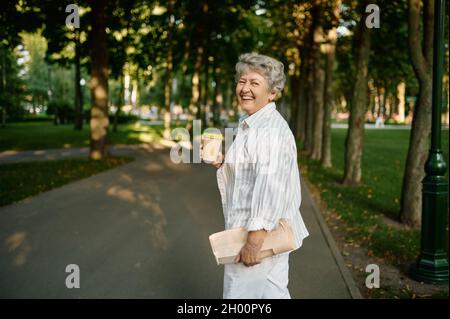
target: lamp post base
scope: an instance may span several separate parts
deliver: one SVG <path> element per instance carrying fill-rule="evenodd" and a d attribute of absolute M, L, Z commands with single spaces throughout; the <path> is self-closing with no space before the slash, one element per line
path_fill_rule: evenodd
<path fill-rule="evenodd" d="M 416 263 L 412 264 L 410 268 L 410 274 L 413 279 L 422 282 L 434 284 L 448 284 L 449 280 L 449 269 L 447 260 L 445 259 L 440 259 L 433 262 L 433 261 L 423 259 L 419 259 Z"/>

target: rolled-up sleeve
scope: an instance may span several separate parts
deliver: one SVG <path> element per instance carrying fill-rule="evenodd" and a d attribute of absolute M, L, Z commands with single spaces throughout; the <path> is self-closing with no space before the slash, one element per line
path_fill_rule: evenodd
<path fill-rule="evenodd" d="M 253 191 L 251 206 L 250 217 L 247 222 L 246 229 L 249 231 L 264 229 L 269 231 L 275 228 L 280 218 L 282 218 L 292 197 L 291 176 L 291 161 L 296 161 L 296 153 L 292 146 L 292 141 L 285 135 L 281 134 L 280 130 L 267 129 L 262 132 L 258 132 L 255 137 L 255 172 L 256 176 Z"/>

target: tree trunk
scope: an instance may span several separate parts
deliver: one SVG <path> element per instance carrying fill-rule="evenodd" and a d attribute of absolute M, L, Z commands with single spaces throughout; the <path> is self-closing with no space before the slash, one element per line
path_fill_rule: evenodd
<path fill-rule="evenodd" d="M 376 97 L 376 90 L 373 85 L 373 81 L 369 81 L 368 83 L 369 91 L 369 106 L 370 112 L 372 116 L 375 114 L 377 100 Z"/>
<path fill-rule="evenodd" d="M 222 108 L 223 102 L 223 96 L 221 88 L 221 69 L 219 66 L 215 66 L 214 69 L 214 79 L 215 83 L 214 92 L 214 102 L 212 111 L 213 113 L 213 125 L 215 126 L 219 125 L 220 113 Z"/>
<path fill-rule="evenodd" d="M 378 118 L 381 114 L 382 110 L 382 98 L 381 91 L 379 85 L 377 85 L 376 90 L 376 113 Z"/>
<path fill-rule="evenodd" d="M 420 226 L 421 222 L 422 194 L 421 182 L 425 175 L 424 166 L 427 158 L 431 129 L 432 93 L 432 63 L 434 11 L 434 1 L 424 1 L 423 26 L 423 46 L 420 33 L 420 0 L 409 0 L 409 34 L 408 32 L 410 54 L 414 70 L 419 82 L 419 97 L 414 112 L 409 145 L 403 180 L 401 200 L 400 217 L 401 222 L 413 226 Z"/>
<path fill-rule="evenodd" d="M 91 53 L 90 51 L 91 63 L 91 99 L 92 101 L 90 127 L 90 158 L 95 160 L 104 158 L 108 156 L 107 141 L 107 137 L 109 121 L 108 114 L 108 69 L 107 46 L 107 39 L 105 29 L 105 14 L 106 0 L 98 0 L 92 2 Z"/>
<path fill-rule="evenodd" d="M 138 101 L 138 76 L 137 78 L 138 69 L 136 72 L 135 79 L 134 77 L 131 81 L 132 90 L 131 88 L 131 97 L 132 110 L 136 112 L 139 112 Z"/>
<path fill-rule="evenodd" d="M 313 92 L 313 73 L 311 67 L 307 75 L 307 85 L 306 89 L 307 95 L 306 123 L 305 132 L 306 132 L 305 137 L 304 149 L 309 156 L 312 152 L 313 138 L 313 127 L 314 115 Z M 307 60 L 310 62 L 312 59 Z"/>
<path fill-rule="evenodd" d="M 323 120 L 324 111 L 323 108 L 324 86 L 324 73 L 322 65 L 322 55 L 320 49 L 324 36 L 322 26 L 322 2 L 317 0 L 312 13 L 313 24 L 312 31 L 312 40 L 311 53 L 312 63 L 313 85 L 313 98 L 314 114 L 312 147 L 311 158 L 317 160 L 321 160 L 322 144 Z"/>
<path fill-rule="evenodd" d="M 1 109 L 1 116 L 2 120 L 1 121 L 1 125 L 2 127 L 6 127 L 6 115 L 7 117 L 6 109 L 7 108 L 3 107 Z"/>
<path fill-rule="evenodd" d="M 420 85 L 420 93 L 418 101 L 414 110 L 413 120 L 411 129 L 409 149 L 407 157 L 403 181 L 400 214 L 400 220 L 405 224 L 412 226 L 420 226 L 422 201 L 421 182 L 425 174 L 424 167 L 428 154 L 428 149 L 431 131 L 430 121 L 431 115 L 431 104 L 432 84 L 430 76 L 430 81 L 425 83 L 423 81 Z"/>
<path fill-rule="evenodd" d="M 171 110 L 170 110 L 172 82 L 173 74 L 173 51 L 172 42 L 174 21 L 175 19 L 173 15 L 173 0 L 168 0 L 168 15 L 169 19 L 168 24 L 168 45 L 169 47 L 167 55 L 166 79 L 165 84 L 165 98 L 164 107 L 165 105 L 164 114 L 164 129 L 163 136 L 166 140 L 171 138 L 171 127 Z"/>
<path fill-rule="evenodd" d="M 205 54 L 203 60 L 205 64 L 204 67 L 205 67 L 204 72 L 204 80 L 203 97 L 203 101 L 200 103 L 201 105 L 202 112 L 200 118 L 202 121 L 202 126 L 204 127 L 208 127 L 209 125 L 209 108 L 208 104 L 209 90 L 209 61 L 207 52 L 205 49 Z"/>
<path fill-rule="evenodd" d="M 385 92 L 383 87 L 378 86 L 377 90 L 378 94 L 379 106 L 377 114 L 377 117 L 381 117 L 384 112 L 385 101 L 384 96 L 385 98 Z"/>
<path fill-rule="evenodd" d="M 57 106 L 56 105 L 55 103 L 54 115 L 54 119 L 53 122 L 55 126 L 59 125 L 59 111 Z"/>
<path fill-rule="evenodd" d="M 194 72 L 192 78 L 192 88 L 191 97 L 189 105 L 189 109 L 188 122 L 186 128 L 190 131 L 192 128 L 194 116 L 195 118 L 197 113 L 198 115 L 199 110 L 200 86 L 200 75 L 202 63 L 203 55 L 203 47 L 199 46 L 197 49 L 195 65 L 194 66 Z M 197 109 L 195 113 L 195 108 Z"/>
<path fill-rule="evenodd" d="M 390 92 L 388 93 L 387 94 L 387 98 L 385 106 L 385 120 L 389 119 L 391 115 L 392 111 L 393 104 L 392 103 L 392 96 Z"/>
<path fill-rule="evenodd" d="M 316 126 L 315 123 L 318 107 L 315 105 L 316 101 L 319 97 L 319 95 L 314 93 L 318 87 L 316 81 L 320 76 L 320 67 L 319 63 L 320 57 L 320 44 L 319 33 L 322 31 L 320 23 L 321 19 L 322 5 L 321 0 L 315 0 L 311 10 L 311 25 L 309 30 L 307 62 L 309 66 L 307 77 L 307 101 L 305 139 L 304 148 L 308 156 L 312 156 L 314 148 L 314 134 Z"/>
<path fill-rule="evenodd" d="M 36 100 L 38 99 L 38 97 L 34 95 L 32 101 L 32 112 L 35 116 L 36 112 L 36 102 L 37 104 Z"/>
<path fill-rule="evenodd" d="M 234 82 L 230 80 L 226 83 L 224 102 L 224 108 L 227 113 L 227 124 L 235 120 L 237 113 L 237 106 L 235 101 Z M 232 117 L 229 116 L 231 115 Z"/>
<path fill-rule="evenodd" d="M 324 72 L 321 65 L 320 61 L 321 57 L 319 55 L 319 61 L 316 61 L 317 65 L 314 66 L 314 81 L 313 98 L 314 112 L 313 135 L 313 142 L 311 158 L 316 160 L 320 160 L 322 156 L 322 139 L 324 116 L 323 100 L 324 84 Z"/>
<path fill-rule="evenodd" d="M 383 90 L 384 94 L 383 95 L 383 106 L 381 115 L 384 119 L 384 117 L 387 113 L 388 101 L 388 87 L 386 83 L 386 81 Z"/>
<path fill-rule="evenodd" d="M 204 46 L 204 40 L 205 28 L 207 23 L 209 6 L 207 2 L 202 2 L 204 3 L 200 3 L 200 17 L 199 22 L 196 29 L 196 37 L 197 41 L 196 45 L 196 58 L 194 66 L 194 72 L 192 78 L 192 90 L 191 99 L 189 105 L 189 109 L 188 122 L 186 127 L 189 131 L 191 133 L 194 117 L 201 120 L 201 105 L 199 105 L 201 102 L 201 68 L 203 63 L 203 59 L 205 51 Z"/>
<path fill-rule="evenodd" d="M 308 59 L 308 47 L 304 47 L 300 49 L 301 64 L 300 67 L 300 73 L 298 87 L 298 105 L 296 133 L 296 137 L 302 144 L 305 142 L 306 130 L 307 102 L 308 104 L 307 95 L 307 89 L 306 91 L 307 83 L 307 77 L 309 68 Z"/>
<path fill-rule="evenodd" d="M 405 94 L 406 86 L 405 82 L 402 82 L 398 84 L 397 88 L 397 92 L 398 106 L 399 122 L 403 123 L 405 120 Z"/>
<path fill-rule="evenodd" d="M 124 81 L 122 73 L 119 77 L 120 86 L 119 95 L 117 102 L 117 107 L 114 118 L 113 132 L 117 132 L 118 130 L 118 120 L 121 110 L 122 105 L 123 107 L 124 101 L 123 103 L 124 95 Z"/>
<path fill-rule="evenodd" d="M 333 103 L 332 80 L 333 71 L 335 55 L 335 50 L 337 35 L 336 27 L 333 27 L 328 33 L 328 39 L 329 43 L 327 44 L 326 65 L 325 82 L 324 93 L 324 106 L 323 129 L 322 153 L 321 162 L 322 167 L 332 167 L 331 158 L 331 112 Z"/>
<path fill-rule="evenodd" d="M 398 100 L 396 94 L 396 86 L 391 95 L 391 116 L 398 115 L 398 109 L 399 105 L 398 104 Z"/>
<path fill-rule="evenodd" d="M 299 77 L 294 71 L 294 73 L 290 78 L 290 83 L 291 101 L 290 106 L 291 104 L 291 116 L 289 121 L 289 125 L 295 137 L 297 134 L 297 127 L 298 123 L 297 123 L 299 108 L 299 95 L 298 91 L 299 83 Z"/>
<path fill-rule="evenodd" d="M 165 99 L 164 106 L 165 104 L 164 113 L 164 131 L 163 135 L 165 139 L 170 139 L 171 112 L 170 110 L 171 96 L 172 83 L 173 63 L 173 59 L 172 48 L 169 48 L 169 51 L 167 57 L 166 79 L 165 84 Z"/>
<path fill-rule="evenodd" d="M 0 96 L 3 95 L 6 89 L 6 56 L 6 48 L 3 48 L 3 45 L 0 44 L 0 51 L 2 58 L 1 63 L 2 63 L 1 67 L 2 73 L 2 78 L 0 84 Z M 0 106 L 1 110 L 1 126 L 4 127 L 6 126 L 6 104 L 4 104 Z"/>
<path fill-rule="evenodd" d="M 80 82 L 81 78 L 80 63 L 80 47 L 79 30 L 75 28 L 75 56 L 74 60 L 75 68 L 75 116 L 74 123 L 75 121 L 74 130 L 82 130 L 83 122 L 83 108 L 81 96 L 81 86 Z"/>
<path fill-rule="evenodd" d="M 333 96 L 332 86 L 333 80 L 333 74 L 337 36 L 337 28 L 340 18 L 340 10 L 341 0 L 334 0 L 332 8 L 332 28 L 328 31 L 327 38 L 328 42 L 326 46 L 326 71 L 325 76 L 324 99 L 324 111 L 323 126 L 321 163 L 322 167 L 332 167 L 331 154 L 331 113 L 334 99 Z"/>
<path fill-rule="evenodd" d="M 365 24 L 367 14 L 365 10 L 366 1 L 362 6 L 362 14 L 359 22 L 358 31 L 358 47 L 356 71 L 356 76 L 354 82 L 354 87 L 350 104 L 350 110 L 349 127 L 347 133 L 345 144 L 345 160 L 343 184 L 348 185 L 360 183 L 362 174 L 361 165 L 365 116 L 367 98 L 368 76 L 368 68 L 370 48 L 370 31 Z"/>

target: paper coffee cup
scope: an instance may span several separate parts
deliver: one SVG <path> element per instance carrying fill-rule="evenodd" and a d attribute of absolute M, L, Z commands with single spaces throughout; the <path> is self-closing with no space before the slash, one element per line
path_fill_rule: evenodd
<path fill-rule="evenodd" d="M 223 139 L 222 134 L 206 133 L 202 135 L 203 155 L 202 157 L 205 162 L 213 162 L 217 161 L 221 148 Z"/>

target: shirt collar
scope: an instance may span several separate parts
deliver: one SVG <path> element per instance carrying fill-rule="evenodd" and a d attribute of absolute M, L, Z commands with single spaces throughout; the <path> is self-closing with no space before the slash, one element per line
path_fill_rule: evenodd
<path fill-rule="evenodd" d="M 276 106 L 274 102 L 270 102 L 253 114 L 244 118 L 242 121 L 245 125 L 249 127 L 258 126 L 261 122 L 267 113 L 276 108 Z"/>

